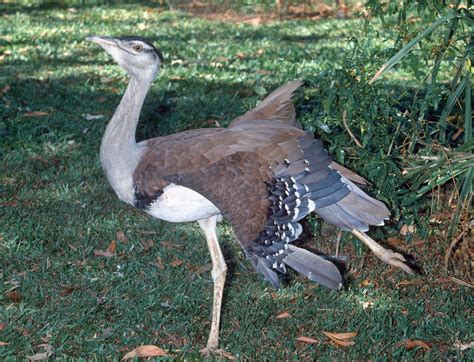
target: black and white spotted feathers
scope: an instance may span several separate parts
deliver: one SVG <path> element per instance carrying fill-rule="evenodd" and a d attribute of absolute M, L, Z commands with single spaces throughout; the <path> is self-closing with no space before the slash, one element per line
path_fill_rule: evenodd
<path fill-rule="evenodd" d="M 272 203 L 268 223 L 248 251 L 255 267 L 277 289 L 280 282 L 275 271 L 284 273 L 289 266 L 310 279 L 332 289 L 340 289 L 342 278 L 338 269 L 332 262 L 290 244 L 301 235 L 302 228 L 298 221 L 314 211 L 328 222 L 346 230 L 358 229 L 365 232 L 369 225 L 380 225 L 389 215 L 385 205 L 369 196 L 331 167 L 331 158 L 324 149 L 321 141 L 314 139 L 312 133 L 307 133 L 296 143 L 287 143 L 289 158 L 273 170 L 275 176 L 268 187 L 269 199 Z"/>

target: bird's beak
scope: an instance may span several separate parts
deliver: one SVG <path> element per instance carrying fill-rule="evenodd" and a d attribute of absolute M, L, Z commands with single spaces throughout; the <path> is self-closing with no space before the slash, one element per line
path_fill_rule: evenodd
<path fill-rule="evenodd" d="M 117 44 L 115 40 L 113 38 L 104 36 L 89 36 L 84 39 L 87 41 L 89 41 L 94 42 L 102 46 L 117 46 Z"/>

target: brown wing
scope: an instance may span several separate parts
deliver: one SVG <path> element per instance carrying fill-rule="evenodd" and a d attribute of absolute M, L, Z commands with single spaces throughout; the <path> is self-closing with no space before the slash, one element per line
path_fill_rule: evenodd
<path fill-rule="evenodd" d="M 173 183 L 193 189 L 214 203 L 229 220 L 238 239 L 244 247 L 256 268 L 273 286 L 278 286 L 278 279 L 273 269 L 284 273 L 286 264 L 308 277 L 332 288 L 340 288 L 337 268 L 331 268 L 320 258 L 310 256 L 289 244 L 300 236 L 302 229 L 298 221 L 313 211 L 329 222 L 344 229 L 366 230 L 368 225 L 379 224 L 388 215 L 388 211 L 383 204 L 369 197 L 330 166 L 332 161 L 319 140 L 315 140 L 312 134 L 278 121 L 255 120 L 243 122 L 229 129 L 215 129 L 191 131 L 150 141 L 146 151 L 134 174 L 137 195 L 158 195 L 164 184 Z"/>
<path fill-rule="evenodd" d="M 243 122 L 251 120 L 270 120 L 283 122 L 294 127 L 302 128 L 296 120 L 296 115 L 294 105 L 291 98 L 295 90 L 299 88 L 303 83 L 300 81 L 291 81 L 281 86 L 274 91 L 263 100 L 254 108 L 243 115 L 235 119 L 228 127 L 234 127 Z"/>
<path fill-rule="evenodd" d="M 190 131 L 148 141 L 147 149 L 134 173 L 135 192 L 138 207 L 145 208 L 160 196 L 164 187 L 170 183 L 187 187 L 199 193 L 216 205 L 230 222 L 238 239 L 244 246 L 255 239 L 263 229 L 268 220 L 271 203 L 268 199 L 268 185 L 273 178 L 272 169 L 284 163 L 285 159 L 293 158 L 292 153 L 299 152 L 297 138 L 304 134 L 301 130 L 276 122 L 257 121 L 247 123 L 243 126 L 230 129 L 205 129 Z"/>
<path fill-rule="evenodd" d="M 190 188 L 204 196 L 217 206 L 221 212 L 230 222 L 239 241 L 245 246 L 256 238 L 263 229 L 267 222 L 271 203 L 268 198 L 267 184 L 271 181 L 272 175 L 269 164 L 265 159 L 259 158 L 257 154 L 248 152 L 238 152 L 225 157 L 198 170 L 186 173 L 182 172 L 164 177 L 167 181 Z"/>

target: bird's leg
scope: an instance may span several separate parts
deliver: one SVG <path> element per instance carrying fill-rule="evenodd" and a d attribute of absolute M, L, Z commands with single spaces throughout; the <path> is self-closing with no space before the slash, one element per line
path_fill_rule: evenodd
<path fill-rule="evenodd" d="M 401 269 L 410 274 L 414 274 L 414 271 L 405 263 L 406 261 L 405 257 L 399 253 L 393 251 L 385 248 L 380 245 L 366 234 L 360 231 L 354 229 L 350 231 L 359 239 L 368 246 L 377 257 L 381 260 L 388 264 L 392 265 Z"/>
<path fill-rule="evenodd" d="M 218 242 L 216 231 L 216 226 L 217 216 L 211 216 L 213 217 L 197 221 L 205 234 L 212 261 L 212 269 L 211 273 L 214 284 L 214 290 L 211 328 L 206 348 L 200 351 L 203 354 L 209 354 L 210 351 L 215 350 L 218 346 L 219 333 L 220 317 L 223 293 L 226 276 L 227 266 Z"/>

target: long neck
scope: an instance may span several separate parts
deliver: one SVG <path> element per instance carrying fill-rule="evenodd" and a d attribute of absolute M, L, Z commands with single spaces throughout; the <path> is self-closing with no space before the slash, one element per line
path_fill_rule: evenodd
<path fill-rule="evenodd" d="M 151 85 L 151 81 L 141 81 L 135 77 L 131 77 L 129 83 L 120 103 L 107 127 L 101 143 L 100 154 L 100 158 L 102 166 L 112 187 L 120 198 L 126 202 L 133 203 L 133 183 L 132 178 L 133 172 L 140 158 L 142 150 L 138 146 L 136 142 L 135 135 L 140 112 L 147 93 Z"/>
<path fill-rule="evenodd" d="M 131 78 L 121 101 L 107 127 L 101 145 L 101 152 L 103 148 L 109 149 L 111 148 L 118 148 L 124 151 L 130 148 L 136 148 L 136 143 L 135 134 L 140 112 L 146 96 L 151 84 L 147 82 L 143 85 L 137 78 Z"/>

